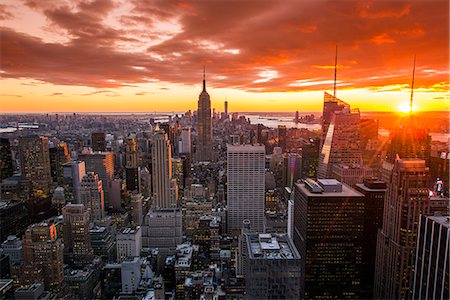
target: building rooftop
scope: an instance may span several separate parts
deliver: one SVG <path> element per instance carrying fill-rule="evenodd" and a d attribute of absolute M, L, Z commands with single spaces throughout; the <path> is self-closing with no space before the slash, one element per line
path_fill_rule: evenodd
<path fill-rule="evenodd" d="M 259 234 L 255 233 L 253 234 L 246 234 L 247 247 L 249 252 L 249 257 L 252 259 L 299 259 L 300 256 L 297 250 L 294 246 L 291 239 L 285 234 Z"/>
<path fill-rule="evenodd" d="M 257 144 L 241 144 L 237 145 L 227 144 L 227 151 L 230 152 L 239 152 L 243 151 L 248 152 L 264 152 L 265 154 L 265 146 Z"/>
<path fill-rule="evenodd" d="M 439 224 L 448 229 L 450 229 L 450 216 L 442 216 L 437 215 L 433 216 L 428 216 L 428 218 Z"/>
<path fill-rule="evenodd" d="M 335 179 L 320 179 L 316 181 L 309 179 L 304 182 L 296 183 L 297 188 L 304 194 L 309 197 L 364 197 L 364 195 L 354 189 L 343 183 L 341 183 Z"/>

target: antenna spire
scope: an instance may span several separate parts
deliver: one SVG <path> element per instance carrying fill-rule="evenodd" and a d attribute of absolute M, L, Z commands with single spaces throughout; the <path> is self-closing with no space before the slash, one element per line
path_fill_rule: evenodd
<path fill-rule="evenodd" d="M 338 47 L 336 44 L 335 60 L 335 64 L 334 81 L 334 85 L 333 96 L 336 97 L 336 90 L 337 74 L 337 61 L 338 51 Z"/>
<path fill-rule="evenodd" d="M 412 80 L 411 88 L 410 105 L 409 104 L 410 111 L 410 115 L 412 115 L 413 109 L 413 97 L 414 87 L 415 71 L 416 59 L 416 55 L 414 55 L 413 73 Z"/>
<path fill-rule="evenodd" d="M 203 66 L 203 90 L 205 91 L 206 90 L 206 86 L 205 73 L 206 73 L 205 70 L 205 66 Z"/>

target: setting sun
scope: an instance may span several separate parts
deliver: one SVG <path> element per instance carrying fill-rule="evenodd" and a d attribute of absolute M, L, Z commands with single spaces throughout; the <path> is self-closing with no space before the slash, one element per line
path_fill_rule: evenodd
<path fill-rule="evenodd" d="M 404 113 L 409 113 L 411 109 L 410 106 L 411 105 L 407 102 L 403 102 L 405 103 L 401 103 L 398 108 L 398 111 Z M 413 111 L 416 111 L 417 109 L 416 105 L 413 104 Z"/>

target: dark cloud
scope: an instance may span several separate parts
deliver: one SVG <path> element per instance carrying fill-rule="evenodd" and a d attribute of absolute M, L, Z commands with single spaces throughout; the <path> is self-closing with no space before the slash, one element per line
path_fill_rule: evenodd
<path fill-rule="evenodd" d="M 439 82 L 448 82 L 448 1 L 210 1 L 191 1 L 133 0 L 131 11 L 119 17 L 120 29 L 107 23 L 107 16 L 120 4 L 110 0 L 71 3 L 65 3 L 55 6 L 46 1 L 28 1 L 27 5 L 46 16 L 53 25 L 67 34 L 71 41 L 65 44 L 49 43 L 9 28 L 2 28 L 1 67 L 4 78 L 31 78 L 56 84 L 89 86 L 99 88 L 112 88 L 140 83 L 164 81 L 191 85 L 200 83 L 203 64 L 207 66 L 208 85 L 242 89 L 255 92 L 319 90 L 331 88 L 335 45 L 339 45 L 339 71 L 340 88 L 377 87 L 388 85 L 410 84 L 413 55 L 417 55 L 416 87 L 439 88 Z M 167 36 L 161 44 L 152 43 L 142 51 L 124 50 L 118 44 L 158 40 L 162 36 Z M 180 32 L 172 33 L 167 24 L 180 27 Z M 426 70 L 436 70 L 436 72 L 422 73 Z"/>

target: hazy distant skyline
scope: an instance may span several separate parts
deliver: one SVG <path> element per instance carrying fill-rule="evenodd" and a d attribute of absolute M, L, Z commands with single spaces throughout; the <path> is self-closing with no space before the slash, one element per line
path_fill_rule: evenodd
<path fill-rule="evenodd" d="M 7 0 L 0 3 L 1 36 L 0 71 L 2 75 L 0 90 L 2 112 L 126 112 L 181 111 L 196 109 L 204 64 L 207 72 L 207 87 L 214 108 L 223 112 L 223 101 L 228 98 L 231 111 L 321 111 L 324 91 L 332 92 L 335 44 L 339 46 L 338 73 L 338 97 L 363 110 L 374 111 L 395 111 L 409 101 L 413 57 L 417 54 L 415 104 L 418 110 L 449 110 L 449 25 L 449 1 L 250 1 L 128 1 L 108 0 L 86 1 L 23 1 Z"/>

